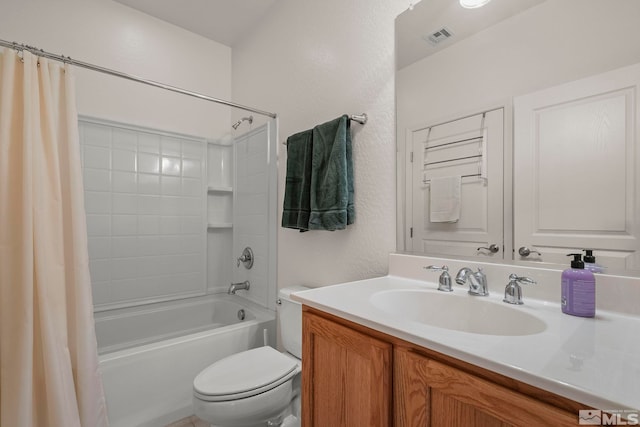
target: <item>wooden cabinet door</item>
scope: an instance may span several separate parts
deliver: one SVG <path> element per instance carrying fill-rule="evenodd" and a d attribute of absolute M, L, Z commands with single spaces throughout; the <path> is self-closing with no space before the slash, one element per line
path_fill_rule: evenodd
<path fill-rule="evenodd" d="M 404 427 L 415 426 L 435 426 L 442 427 L 473 426 L 491 427 L 520 426 L 524 427 L 539 426 L 575 426 L 577 422 L 577 415 L 560 409 L 499 385 L 425 357 L 406 349 L 396 348 L 394 362 L 395 425 Z"/>
<path fill-rule="evenodd" d="M 303 314 L 303 361 L 302 418 L 304 427 L 376 427 L 387 427 L 391 425 L 392 379 L 392 345 L 311 313 L 305 310 Z"/>

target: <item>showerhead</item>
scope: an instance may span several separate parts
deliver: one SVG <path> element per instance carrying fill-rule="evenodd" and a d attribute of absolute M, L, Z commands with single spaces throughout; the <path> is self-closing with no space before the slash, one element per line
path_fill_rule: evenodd
<path fill-rule="evenodd" d="M 250 117 L 244 117 L 242 118 L 232 125 L 233 129 L 236 130 L 240 126 L 243 121 L 248 121 L 251 125 L 253 121 L 253 116 L 248 116 Z"/>

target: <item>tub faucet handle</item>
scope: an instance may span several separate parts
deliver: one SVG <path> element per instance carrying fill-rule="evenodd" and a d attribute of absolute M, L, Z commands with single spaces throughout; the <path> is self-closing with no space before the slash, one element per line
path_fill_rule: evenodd
<path fill-rule="evenodd" d="M 251 269 L 253 265 L 254 259 L 253 250 L 249 247 L 245 247 L 241 255 L 237 260 L 237 267 L 239 268 L 242 262 L 246 269 Z"/>

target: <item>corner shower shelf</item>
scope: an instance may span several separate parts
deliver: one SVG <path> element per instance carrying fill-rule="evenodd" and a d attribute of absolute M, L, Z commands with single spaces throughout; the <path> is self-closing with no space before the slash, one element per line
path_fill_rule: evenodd
<path fill-rule="evenodd" d="M 208 192 L 210 193 L 214 192 L 223 193 L 231 193 L 233 192 L 233 188 L 229 186 L 209 186 L 208 188 Z"/>
<path fill-rule="evenodd" d="M 233 224 L 229 222 L 223 222 L 219 223 L 209 223 L 207 226 L 208 230 L 215 229 L 221 229 L 232 228 L 233 226 Z"/>

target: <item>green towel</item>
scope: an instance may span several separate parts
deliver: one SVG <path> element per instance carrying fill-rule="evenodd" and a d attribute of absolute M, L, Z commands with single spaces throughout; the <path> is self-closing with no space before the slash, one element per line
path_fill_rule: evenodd
<path fill-rule="evenodd" d="M 308 130 L 291 136 L 287 139 L 287 164 L 284 200 L 282 222 L 282 227 L 297 229 L 301 231 L 305 231 L 309 229 L 309 220 L 311 208 L 310 197 L 311 192 L 312 162 L 312 130 Z"/>
<path fill-rule="evenodd" d="M 352 147 L 350 131 L 350 119 L 346 114 L 336 119 L 317 126 L 313 129 L 310 201 L 311 210 L 308 229 L 313 230 L 336 230 L 345 229 L 348 224 L 352 224 L 355 218 L 354 203 Z"/>

